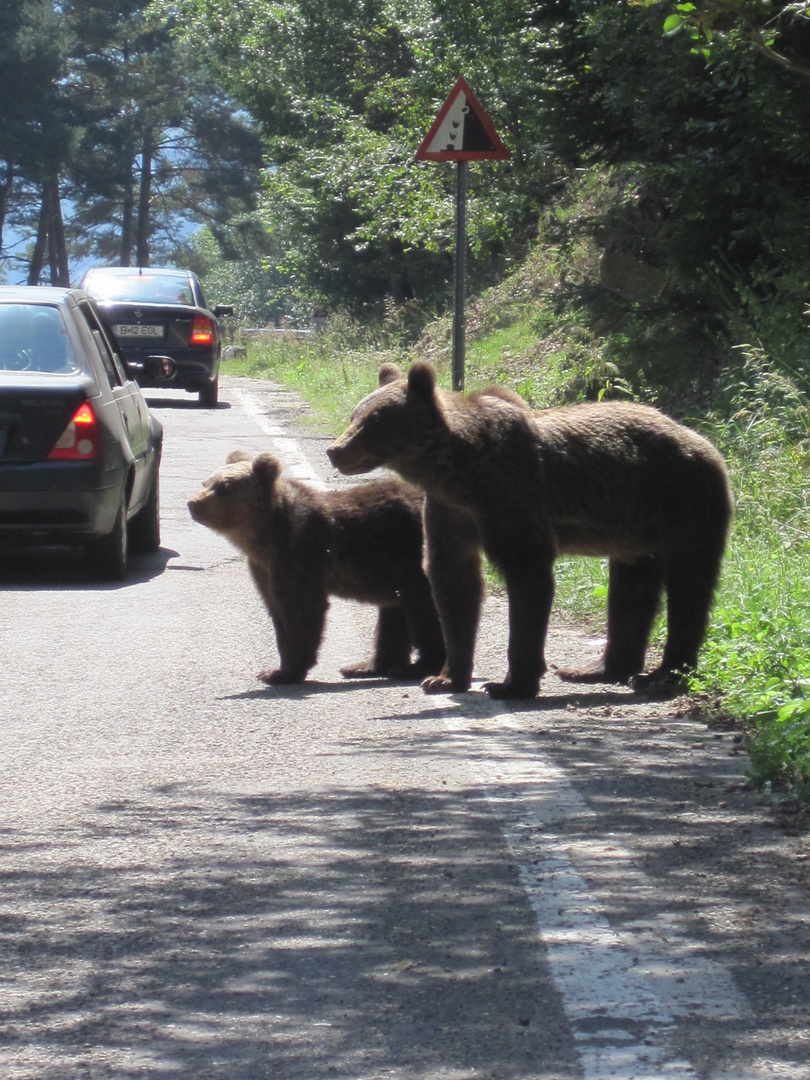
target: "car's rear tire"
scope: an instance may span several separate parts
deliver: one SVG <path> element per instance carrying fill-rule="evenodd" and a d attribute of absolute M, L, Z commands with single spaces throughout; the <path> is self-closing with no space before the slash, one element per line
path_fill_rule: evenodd
<path fill-rule="evenodd" d="M 211 383 L 207 384 L 199 390 L 199 406 L 211 408 L 216 406 L 218 401 L 218 377 Z"/>
<path fill-rule="evenodd" d="M 160 547 L 160 509 L 159 486 L 159 472 L 156 471 L 154 482 L 149 496 L 143 507 L 131 521 L 129 527 L 129 545 L 131 550 L 146 553 L 153 553 L 158 551 Z"/>
<path fill-rule="evenodd" d="M 95 576 L 103 580 L 120 581 L 124 579 L 127 573 L 129 541 L 125 501 L 121 501 L 113 530 L 107 535 L 93 540 L 87 544 L 86 553 L 91 570 Z"/>

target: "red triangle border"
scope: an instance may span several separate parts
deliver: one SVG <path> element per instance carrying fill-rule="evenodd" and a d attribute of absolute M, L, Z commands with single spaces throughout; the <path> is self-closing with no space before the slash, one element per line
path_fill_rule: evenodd
<path fill-rule="evenodd" d="M 445 101 L 431 127 L 414 156 L 414 160 L 454 161 L 475 160 L 505 160 L 512 156 L 496 133 L 493 124 L 464 78 L 460 77 Z M 464 93 L 466 100 L 476 115 L 492 145 L 492 150 L 451 150 L 431 151 L 427 150 L 459 93 Z"/>

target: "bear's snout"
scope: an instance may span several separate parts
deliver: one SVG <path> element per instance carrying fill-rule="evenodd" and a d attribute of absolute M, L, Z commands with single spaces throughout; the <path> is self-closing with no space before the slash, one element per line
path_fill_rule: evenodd
<path fill-rule="evenodd" d="M 346 451 L 345 445 L 341 445 L 340 439 L 331 446 L 326 449 L 326 453 L 332 465 L 342 473 L 348 472 L 348 467 L 350 463 L 350 459 Z"/>
<path fill-rule="evenodd" d="M 196 496 L 188 501 L 187 505 L 191 518 L 199 523 L 203 516 L 201 509 L 201 500 Z"/>
<path fill-rule="evenodd" d="M 356 440 L 347 440 L 344 434 L 325 450 L 332 465 L 343 475 L 358 475 L 372 470 L 380 464 L 372 455 L 365 451 L 358 445 Z"/>

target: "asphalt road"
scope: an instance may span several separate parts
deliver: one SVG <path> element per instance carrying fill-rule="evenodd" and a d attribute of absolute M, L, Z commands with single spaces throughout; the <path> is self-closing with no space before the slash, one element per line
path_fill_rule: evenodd
<path fill-rule="evenodd" d="M 288 471 L 319 484 L 346 483 L 330 470 L 322 438 L 306 432 L 297 400 L 267 384 L 224 378 L 220 408 L 201 411 L 191 395 L 150 398 L 166 428 L 162 486 L 163 548 L 157 556 L 138 557 L 124 585 L 98 585 L 63 551 L 7 559 L 0 568 L 0 1072 L 4 1079 L 341 1080 L 803 1080 L 810 1075 L 808 840 L 776 829 L 772 808 L 744 786 L 746 759 L 732 733 L 706 731 L 674 703 L 641 700 L 621 689 L 591 687 L 583 695 L 548 676 L 538 701 L 515 707 L 491 701 L 479 690 L 451 697 L 425 697 L 415 686 L 343 681 L 337 669 L 369 649 L 374 612 L 353 604 L 333 605 L 318 666 L 300 688 L 266 688 L 255 675 L 275 661 L 273 633 L 238 552 L 191 520 L 185 502 L 234 447 L 279 452 Z M 504 604 L 488 601 L 475 665 L 482 678 L 504 674 Z M 599 644 L 556 625 L 549 651 L 566 662 Z"/>

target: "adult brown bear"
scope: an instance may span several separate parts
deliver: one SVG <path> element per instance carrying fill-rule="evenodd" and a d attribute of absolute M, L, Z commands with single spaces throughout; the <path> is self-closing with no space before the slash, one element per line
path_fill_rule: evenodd
<path fill-rule="evenodd" d="M 602 661 L 591 670 L 560 672 L 568 678 L 625 682 L 643 672 L 648 636 L 663 588 L 667 598 L 667 636 L 661 665 L 645 679 L 658 679 L 695 666 L 723 556 L 732 510 L 724 461 L 708 441 L 650 407 L 628 403 L 586 404 L 534 413 L 515 395 L 494 388 L 466 396 L 439 390 L 431 366 L 417 362 L 405 378 L 395 365 L 382 366 L 378 389 L 357 405 L 348 428 L 326 452 L 339 471 L 353 476 L 384 464 L 424 490 L 428 570 L 447 645 L 447 665 L 439 677 L 426 679 L 422 687 L 429 692 L 468 690 L 471 682 L 474 648 L 482 594 L 480 548 L 504 575 L 509 601 L 508 672 L 504 681 L 485 684 L 491 697 L 532 698 L 546 669 L 544 644 L 554 591 L 553 562 L 561 554 L 599 555 L 609 558 L 608 637 Z"/>
<path fill-rule="evenodd" d="M 446 657 L 440 624 L 423 566 L 422 492 L 393 478 L 346 489 L 320 493 L 299 481 L 282 477 L 279 459 L 266 452 L 254 458 L 245 451 L 235 451 L 228 457 L 226 466 L 213 474 L 188 504 L 192 518 L 225 536 L 247 555 L 249 569 L 274 623 L 281 666 L 259 676 L 271 684 L 302 682 L 316 661 L 331 595 L 377 605 L 379 609 L 373 656 L 341 670 L 346 677 L 386 676 L 399 679 L 420 679 L 440 672 Z M 411 651 L 415 646 L 419 657 L 411 663 Z"/>

